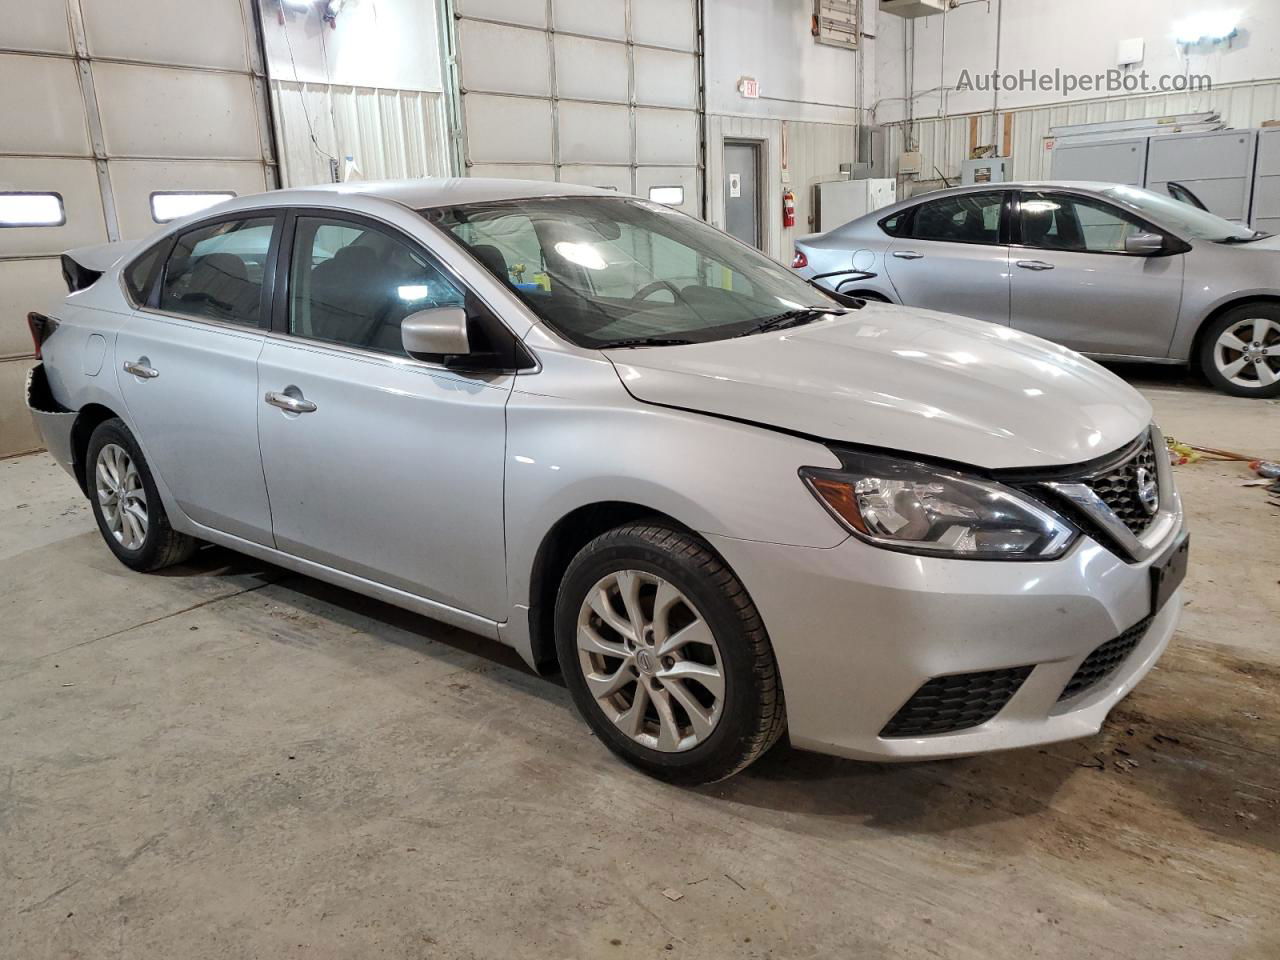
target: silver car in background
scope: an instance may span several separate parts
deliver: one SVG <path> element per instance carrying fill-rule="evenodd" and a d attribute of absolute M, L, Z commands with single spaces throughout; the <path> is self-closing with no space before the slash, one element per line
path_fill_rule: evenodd
<path fill-rule="evenodd" d="M 988 184 L 950 189 L 917 196 L 796 244 L 794 267 L 803 276 L 845 293 L 984 319 L 1048 339 L 1098 359 L 1187 364 L 1201 371 L 1218 390 L 1243 397 L 1280 396 L 1280 240 L 1168 197 L 1130 186 L 1080 182 Z"/>

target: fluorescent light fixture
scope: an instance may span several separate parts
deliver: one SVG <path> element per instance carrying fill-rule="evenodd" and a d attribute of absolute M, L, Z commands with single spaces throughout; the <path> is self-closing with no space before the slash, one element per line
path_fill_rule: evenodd
<path fill-rule="evenodd" d="M 229 192 L 189 192 L 161 191 L 150 194 L 150 201 L 153 220 L 158 223 L 166 223 L 204 210 L 212 206 L 234 198 L 236 194 Z"/>
<path fill-rule="evenodd" d="M 555 243 L 555 249 L 558 254 L 570 262 L 591 270 L 603 270 L 609 265 L 597 249 L 591 243 L 579 243 L 564 241 Z"/>
<path fill-rule="evenodd" d="M 1 192 L 0 197 L 0 227 L 24 227 L 59 226 L 66 222 L 65 211 L 62 198 L 59 194 L 50 192 Z"/>
<path fill-rule="evenodd" d="M 283 6 L 296 12 L 305 13 L 309 11 L 313 5 L 312 0 L 281 0 Z"/>
<path fill-rule="evenodd" d="M 410 302 L 423 300 L 429 298 L 429 285 L 421 284 L 423 285 L 402 285 L 398 286 L 397 291 L 398 295 L 402 301 Z"/>
<path fill-rule="evenodd" d="M 656 186 L 649 188 L 648 195 L 649 200 L 671 206 L 681 206 L 684 201 L 684 186 Z"/>
<path fill-rule="evenodd" d="M 1219 42 L 1232 38 L 1238 31 L 1240 15 L 1237 10 L 1203 12 L 1187 17 L 1175 24 L 1174 33 L 1176 41 L 1181 44 L 1196 44 L 1202 42 Z"/>

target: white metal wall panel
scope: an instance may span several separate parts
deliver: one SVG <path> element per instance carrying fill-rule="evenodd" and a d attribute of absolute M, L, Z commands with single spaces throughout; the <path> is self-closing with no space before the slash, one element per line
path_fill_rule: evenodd
<path fill-rule="evenodd" d="M 0 44 L 1 48 L 38 52 L 71 54 L 73 50 L 66 8 L 61 3 L 37 2 L 30 0 L 0 0 L 0 23 L 5 27 Z"/>
<path fill-rule="evenodd" d="M 553 6 L 555 22 L 557 31 L 618 40 L 626 40 L 626 12 L 627 0 L 554 0 Z"/>
<path fill-rule="evenodd" d="M 668 107 L 674 107 L 692 110 L 698 108 L 697 97 L 698 84 L 696 55 L 642 47 L 637 47 L 634 52 L 636 91 L 634 96 L 639 104 Z"/>
<path fill-rule="evenodd" d="M 675 206 L 685 212 L 695 216 L 699 216 L 700 199 L 697 169 L 688 165 L 664 167 L 658 166 L 641 166 L 636 171 L 637 186 L 636 193 L 646 197 L 650 188 L 668 186 L 681 186 L 684 191 L 684 203 Z"/>
<path fill-rule="evenodd" d="M 555 38 L 556 76 L 558 95 L 564 99 L 597 100 L 625 103 L 629 100 L 630 72 L 625 47 L 615 42 L 607 42 L 557 34 Z"/>
<path fill-rule="evenodd" d="M 640 175 L 645 166 L 688 167 L 676 180 L 695 184 L 686 191 L 686 206 L 700 213 L 701 104 L 696 0 L 453 0 L 452 45 L 456 50 L 463 164 L 471 176 L 515 168 L 542 178 L 616 186 L 645 195 L 652 177 Z M 626 172 L 606 175 L 601 171 L 616 164 Z"/>
<path fill-rule="evenodd" d="M 0 300 L 7 308 L 0 320 L 0 457 L 31 448 L 36 442 L 20 391 L 31 353 L 23 319 L 28 310 L 46 308 L 61 286 L 57 255 L 70 248 L 142 236 L 158 228 L 151 218 L 150 194 L 158 189 L 257 191 L 276 181 L 254 13 L 259 0 L 0 0 L 0 189 L 58 193 L 62 199 L 67 222 L 57 226 L 0 228 Z"/>
<path fill-rule="evenodd" d="M 560 172 L 560 180 L 564 182 L 615 190 L 627 194 L 632 193 L 632 175 L 630 166 L 595 166 L 583 164 L 584 165 L 565 165 Z"/>
<path fill-rule="evenodd" d="M 472 176 L 490 178 L 555 181 L 555 169 L 547 164 L 475 164 L 470 170 Z"/>
<path fill-rule="evenodd" d="M 90 154 L 90 143 L 79 78 L 74 61 L 64 57 L 9 55 L 0 55 L 0 128 L 3 132 L 3 144 L 0 148 L 6 154 L 69 156 L 84 156 Z"/>
<path fill-rule="evenodd" d="M 559 148 L 561 165 L 584 163 L 629 165 L 631 160 L 631 137 L 630 114 L 626 107 L 583 102 L 561 101 L 558 112 Z"/>
<path fill-rule="evenodd" d="M 81 7 L 89 53 L 93 57 L 222 69 L 245 72 L 249 69 L 245 39 L 247 31 L 240 0 L 200 0 L 198 6 L 181 2 L 139 2 L 135 0 L 82 0 Z"/>

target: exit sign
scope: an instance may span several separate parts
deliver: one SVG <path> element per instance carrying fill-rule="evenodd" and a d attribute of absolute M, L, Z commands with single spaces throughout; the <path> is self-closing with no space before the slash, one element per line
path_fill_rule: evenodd
<path fill-rule="evenodd" d="M 759 98 L 759 83 L 757 79 L 750 77 L 743 77 L 739 79 L 738 88 L 741 94 L 744 98 L 755 99 Z"/>

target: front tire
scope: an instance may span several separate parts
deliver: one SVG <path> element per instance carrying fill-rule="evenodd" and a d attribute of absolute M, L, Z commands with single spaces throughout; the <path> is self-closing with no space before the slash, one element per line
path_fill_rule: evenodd
<path fill-rule="evenodd" d="M 703 539 L 657 522 L 636 522 L 605 532 L 586 545 L 568 565 L 557 596 L 555 626 L 558 659 L 575 705 L 604 744 L 625 761 L 658 778 L 678 784 L 699 784 L 723 779 L 743 769 L 774 745 L 785 728 L 785 709 L 775 659 L 761 618 L 742 584 Z"/>
<path fill-rule="evenodd" d="M 198 541 L 171 528 L 149 468 L 134 437 L 122 420 L 114 418 L 97 425 L 90 437 L 85 462 L 85 484 L 99 529 L 107 545 L 122 563 L 137 571 L 152 571 L 185 561 L 194 553 Z"/>
<path fill-rule="evenodd" d="M 1206 328 L 1200 342 L 1198 362 L 1201 370 L 1213 386 L 1221 391 L 1234 396 L 1261 398 L 1280 396 L 1280 305 L 1260 302 L 1233 308 L 1214 320 Z"/>

